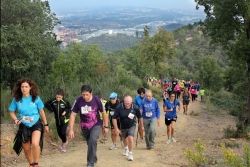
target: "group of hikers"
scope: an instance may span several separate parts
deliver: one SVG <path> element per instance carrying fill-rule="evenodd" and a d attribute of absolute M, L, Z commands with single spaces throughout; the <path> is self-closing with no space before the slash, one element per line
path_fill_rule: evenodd
<path fill-rule="evenodd" d="M 127 157 L 128 161 L 133 161 L 134 137 L 138 126 L 137 135 L 137 139 L 142 144 L 145 140 L 146 149 L 150 150 L 154 148 L 156 131 L 156 125 L 160 126 L 160 108 L 157 99 L 153 97 L 152 91 L 144 88 L 139 88 L 134 99 L 129 95 L 124 95 L 121 101 L 116 92 L 112 92 L 109 96 L 109 100 L 105 101 L 102 97 L 93 95 L 92 86 L 84 84 L 81 88 L 81 94 L 74 102 L 72 107 L 67 99 L 65 99 L 65 94 L 63 89 L 56 90 L 55 97 L 43 103 L 38 94 L 38 90 L 35 82 L 28 78 L 21 78 L 16 84 L 13 90 L 13 99 L 9 108 L 11 118 L 14 120 L 14 123 L 19 125 L 19 129 L 16 136 L 13 144 L 13 148 L 16 152 L 18 156 L 23 148 L 25 155 L 30 167 L 38 167 L 39 156 L 43 146 L 43 132 L 49 132 L 49 125 L 45 116 L 44 107 L 54 113 L 57 132 L 62 142 L 59 149 L 66 154 L 68 142 L 67 137 L 72 140 L 75 136 L 73 128 L 78 111 L 80 114 L 80 123 L 82 134 L 86 140 L 88 149 L 87 154 L 87 167 L 92 167 L 96 165 L 97 161 L 97 139 L 101 136 L 100 142 L 106 143 L 108 139 L 107 134 L 110 128 L 112 144 L 109 148 L 111 151 L 117 149 L 116 137 L 119 137 L 121 145 L 124 149 L 123 155 Z M 167 127 L 167 145 L 171 142 L 176 142 L 174 135 L 174 130 L 177 119 L 177 112 L 180 112 L 180 103 L 177 98 L 183 99 L 183 105 L 184 113 L 187 114 L 189 99 L 192 97 L 192 101 L 196 100 L 197 96 L 192 95 L 202 90 L 192 82 L 184 82 L 175 78 L 171 82 L 166 78 L 164 81 L 163 106 L 163 110 L 165 114 L 165 124 Z M 18 111 L 16 116 L 15 110 Z M 178 92 L 180 88 L 180 95 Z"/>

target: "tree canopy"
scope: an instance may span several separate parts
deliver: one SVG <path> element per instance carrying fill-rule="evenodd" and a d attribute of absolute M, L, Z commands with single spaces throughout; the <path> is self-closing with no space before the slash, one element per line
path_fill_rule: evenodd
<path fill-rule="evenodd" d="M 56 59 L 59 50 L 57 41 L 54 33 L 52 32 L 55 26 L 59 23 L 54 13 L 51 13 L 50 8 L 48 1 L 34 0 L 33 1 L 27 0 L 2 0 L 1 3 L 1 54 L 2 61 L 1 66 L 2 73 L 1 76 L 1 84 L 4 86 L 8 86 L 12 88 L 14 84 L 20 77 L 24 77 L 28 76 L 38 82 L 44 80 L 46 74 L 50 72 L 51 66 L 50 62 Z"/>
<path fill-rule="evenodd" d="M 201 29 L 203 33 L 211 38 L 211 43 L 218 44 L 222 46 L 229 51 L 229 59 L 233 62 L 238 62 L 236 63 L 230 63 L 237 68 L 241 68 L 243 66 L 235 66 L 240 63 L 245 64 L 244 74 L 247 78 L 248 84 L 244 89 L 249 91 L 248 92 L 246 103 L 246 109 L 245 113 L 249 120 L 250 118 L 250 55 L 250 8 L 250 0 L 219 0 L 221 1 L 215 0 L 194 0 L 197 4 L 197 8 L 198 10 L 200 5 L 204 7 L 204 11 L 206 15 L 206 19 L 202 22 L 200 22 Z"/>

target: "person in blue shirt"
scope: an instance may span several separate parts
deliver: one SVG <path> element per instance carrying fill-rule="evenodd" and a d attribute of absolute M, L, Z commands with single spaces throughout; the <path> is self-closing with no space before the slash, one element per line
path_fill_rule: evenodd
<path fill-rule="evenodd" d="M 27 130 L 27 133 L 21 133 L 23 139 L 27 140 L 22 142 L 22 148 L 24 151 L 26 158 L 30 165 L 30 167 L 38 167 L 38 163 L 40 154 L 40 141 L 43 135 L 42 133 L 43 131 L 48 132 L 49 130 L 44 110 L 43 111 L 44 105 L 42 101 L 38 95 L 38 90 L 35 82 L 28 78 L 22 78 L 18 80 L 13 90 L 13 99 L 9 107 L 10 116 L 14 121 L 14 123 L 19 125 L 19 131 L 23 131 L 23 132 Z M 15 111 L 18 111 L 16 116 Z"/>
<path fill-rule="evenodd" d="M 158 101 L 152 96 L 152 92 L 151 90 L 147 90 L 146 93 L 146 98 L 142 100 L 141 104 L 140 105 L 140 110 L 142 113 L 144 128 L 145 133 L 145 137 L 146 145 L 147 149 L 152 149 L 154 146 L 155 142 L 154 141 L 155 135 L 155 131 L 156 121 L 159 127 L 160 123 L 160 109 L 158 103 Z"/>
<path fill-rule="evenodd" d="M 136 104 L 139 108 L 142 101 L 145 97 L 145 88 L 138 88 L 137 90 L 138 96 L 137 94 L 134 100 L 134 104 Z M 138 132 L 140 137 L 140 141 L 142 144 L 143 140 L 143 131 L 141 127 L 142 126 L 138 126 Z"/>
<path fill-rule="evenodd" d="M 170 99 L 166 101 L 165 101 L 164 105 L 165 119 L 165 123 L 167 127 L 167 133 L 168 139 L 166 143 L 169 144 L 172 140 L 172 142 L 176 142 L 175 138 L 174 137 L 174 130 L 177 119 L 177 112 L 181 111 L 180 110 L 180 104 L 178 100 L 176 99 L 176 95 L 173 91 L 170 95 Z"/>

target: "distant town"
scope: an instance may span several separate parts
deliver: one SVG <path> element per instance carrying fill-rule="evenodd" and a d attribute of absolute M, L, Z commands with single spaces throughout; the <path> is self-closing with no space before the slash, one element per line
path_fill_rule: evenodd
<path fill-rule="evenodd" d="M 57 17 L 61 23 L 56 27 L 54 31 L 57 36 L 57 40 L 62 41 L 61 48 L 65 48 L 69 43 L 74 42 L 80 43 L 90 38 L 99 36 L 103 34 L 114 35 L 118 33 L 125 34 L 129 36 L 141 36 L 146 25 L 150 28 L 150 36 L 156 33 L 159 27 L 164 27 L 164 29 L 168 31 L 173 30 L 170 25 L 176 24 L 180 27 L 188 24 L 192 24 L 201 20 L 204 20 L 205 16 L 202 11 L 193 10 L 177 9 L 167 9 L 145 8 L 111 8 L 113 9 L 91 10 L 86 10 L 71 12 L 73 13 L 58 14 Z"/>

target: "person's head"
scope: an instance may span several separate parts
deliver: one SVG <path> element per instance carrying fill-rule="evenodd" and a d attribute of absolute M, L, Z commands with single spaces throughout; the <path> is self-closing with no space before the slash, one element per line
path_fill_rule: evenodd
<path fill-rule="evenodd" d="M 124 106 L 126 109 L 130 109 L 131 106 L 133 101 L 131 96 L 127 95 L 124 97 L 124 103 L 123 101 Z"/>
<path fill-rule="evenodd" d="M 151 90 L 147 90 L 145 94 L 146 95 L 146 99 L 147 101 L 151 101 L 153 97 L 152 96 L 152 91 Z"/>
<path fill-rule="evenodd" d="M 138 88 L 137 91 L 138 95 L 139 95 L 143 98 L 145 94 L 145 88 Z"/>
<path fill-rule="evenodd" d="M 174 101 L 176 97 L 176 94 L 173 92 L 171 92 L 170 95 L 170 101 Z"/>
<path fill-rule="evenodd" d="M 92 100 L 92 90 L 91 86 L 86 84 L 87 85 L 83 85 L 81 88 L 81 94 L 83 98 L 86 102 L 88 102 Z"/>
<path fill-rule="evenodd" d="M 113 105 L 114 104 L 117 102 L 117 93 L 113 92 L 111 93 L 109 99 L 110 97 L 110 101 Z"/>
<path fill-rule="evenodd" d="M 14 88 L 13 89 L 13 97 L 17 100 L 15 101 L 20 101 L 22 97 L 27 97 L 31 95 L 32 95 L 32 101 L 34 102 L 36 98 L 38 95 L 38 90 L 36 85 L 34 81 L 28 78 L 22 78 L 18 80 Z"/>
<path fill-rule="evenodd" d="M 56 90 L 56 99 L 57 101 L 61 101 L 62 99 L 65 95 L 64 90 L 59 88 L 59 89 Z"/>

